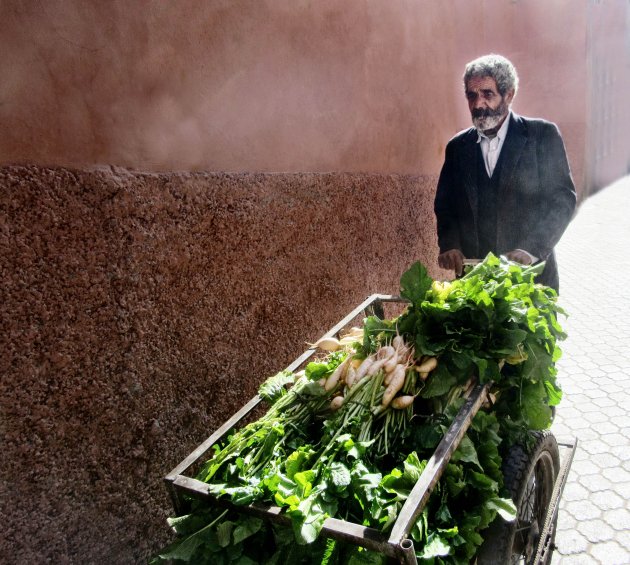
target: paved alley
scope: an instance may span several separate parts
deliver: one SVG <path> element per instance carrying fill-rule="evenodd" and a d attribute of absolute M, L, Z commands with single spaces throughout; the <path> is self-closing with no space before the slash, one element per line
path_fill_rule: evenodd
<path fill-rule="evenodd" d="M 593 564 L 614 565 L 630 565 L 630 242 L 630 177 L 625 177 L 597 193 L 583 203 L 557 248 L 560 271 L 560 303 L 570 316 L 561 322 L 569 337 L 561 345 L 564 355 L 558 364 L 559 378 L 564 394 L 552 429 L 559 440 L 573 436 L 578 437 L 578 447 L 561 503 L 553 565 Z"/>

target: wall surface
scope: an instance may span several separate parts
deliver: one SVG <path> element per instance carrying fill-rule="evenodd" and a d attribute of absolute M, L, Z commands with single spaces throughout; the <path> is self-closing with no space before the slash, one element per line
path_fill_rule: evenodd
<path fill-rule="evenodd" d="M 251 396 L 261 380 L 294 359 L 308 341 L 316 338 L 371 292 L 397 292 L 400 274 L 418 258 L 438 277 L 432 199 L 447 140 L 471 121 L 462 94 L 461 75 L 465 62 L 491 50 L 507 55 L 518 67 L 522 84 L 513 109 L 557 122 L 563 132 L 576 182 L 582 194 L 626 170 L 628 143 L 626 135 L 629 8 L 622 1 L 448 0 L 343 1 L 267 0 L 158 1 L 6 0 L 0 4 L 0 376 L 0 516 L 3 526 L 0 553 L 16 563 L 141 563 L 168 535 L 165 520 L 170 508 L 161 479 L 166 472 Z"/>
<path fill-rule="evenodd" d="M 185 0 L 175 3 L 154 1 L 97 3 L 74 0 L 26 1 L 7 0 L 1 4 L 0 121 L 5 126 L 0 141 L 0 164 L 31 163 L 80 167 L 104 164 L 154 171 L 191 170 L 232 171 L 339 171 L 438 174 L 448 138 L 471 123 L 462 93 L 461 76 L 465 62 L 487 52 L 499 52 L 512 59 L 521 75 L 521 89 L 513 106 L 517 112 L 556 121 L 564 135 L 577 186 L 583 187 L 590 80 L 587 50 L 609 42 L 613 47 L 597 47 L 607 65 L 618 70 L 629 62 L 627 50 L 617 48 L 628 39 L 627 5 L 618 1 L 560 0 L 550 2 L 499 0 L 467 1 L 397 0 L 393 2 L 278 0 L 215 0 L 203 3 Z M 614 34 L 607 36 L 608 20 L 615 21 Z M 589 37 L 588 24 L 596 30 Z"/>
<path fill-rule="evenodd" d="M 339 174 L 143 174 L 108 168 L 82 171 L 31 167 L 0 167 L 0 249 L 2 286 L 0 300 L 0 413 L 2 425 L 1 508 L 4 529 L 0 541 L 0 555 L 13 556 L 12 563 L 141 563 L 169 534 L 165 519 L 171 507 L 161 478 L 256 392 L 259 382 L 284 367 L 361 301 L 374 292 L 397 293 L 400 275 L 417 259 L 434 266 L 436 252 L 432 210 L 425 196 L 434 179 L 419 176 Z"/>
<path fill-rule="evenodd" d="M 4 2 L 0 16 L 8 33 L 2 35 L 3 66 L 10 78 L 3 88 L 2 117 L 9 127 L 0 144 L 2 162 L 33 162 L 77 166 L 104 163 L 148 170 L 319 171 L 435 172 L 442 141 L 435 133 L 454 102 L 449 96 L 430 96 L 430 111 L 417 111 L 420 93 L 450 92 L 450 78 L 443 75 L 444 41 L 430 47 L 426 39 L 435 28 L 449 30 L 450 18 L 446 11 L 419 9 L 416 2 L 379 3 L 361 1 L 230 0 L 163 2 L 86 2 L 79 0 L 45 2 Z"/>
<path fill-rule="evenodd" d="M 588 58 L 587 107 L 587 129 L 585 149 L 585 185 L 591 191 L 605 187 L 625 174 L 630 174 L 630 105 L 627 100 L 630 89 L 630 2 L 617 2 L 611 3 L 593 2 L 588 4 L 587 17 L 587 54 Z"/>

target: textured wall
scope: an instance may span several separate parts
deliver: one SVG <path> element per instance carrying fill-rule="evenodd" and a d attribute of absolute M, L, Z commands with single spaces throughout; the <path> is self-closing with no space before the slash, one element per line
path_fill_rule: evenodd
<path fill-rule="evenodd" d="M 171 508 L 161 478 L 253 394 L 263 378 L 282 368 L 365 297 L 374 292 L 397 292 L 400 274 L 416 259 L 433 266 L 436 252 L 432 211 L 426 196 L 436 179 L 416 176 L 342 174 L 142 174 L 111 168 L 83 171 L 32 167 L 0 167 L 0 251 L 2 280 L 0 302 L 0 411 L 3 441 L 0 474 L 3 534 L 0 538 L 0 555 L 12 556 L 12 563 L 142 563 L 150 549 L 168 536 L 164 515 Z"/>
<path fill-rule="evenodd" d="M 361 0 L 228 0 L 163 2 L 158 0 L 97 2 L 81 0 L 7 0 L 1 3 L 0 66 L 0 121 L 8 126 L 0 137 L 0 162 L 88 166 L 95 163 L 119 165 L 143 170 L 286 171 L 362 171 L 429 174 L 437 172 L 443 146 L 450 135 L 436 135 L 450 127 L 455 92 L 464 109 L 460 86 L 443 72 L 453 48 L 449 46 L 451 12 L 408 1 L 368 2 Z M 436 27 L 446 34 L 438 44 L 429 39 Z M 441 93 L 430 97 L 430 109 L 426 93 Z"/>
<path fill-rule="evenodd" d="M 521 89 L 513 105 L 517 112 L 556 121 L 564 135 L 578 189 L 583 185 L 587 125 L 593 119 L 587 109 L 590 93 L 589 50 L 597 50 L 596 72 L 604 67 L 619 80 L 605 88 L 607 98 L 626 95 L 629 54 L 627 46 L 629 5 L 613 0 L 556 0 L 547 3 L 536 0 L 392 0 L 384 3 L 359 0 L 228 0 L 163 2 L 158 0 L 100 2 L 80 0 L 6 0 L 0 4 L 0 77 L 0 121 L 4 126 L 0 142 L 0 162 L 81 167 L 108 164 L 152 171 L 191 170 L 232 171 L 346 171 L 432 175 L 439 171 L 447 139 L 471 123 L 460 82 L 464 64 L 472 58 L 494 50 L 512 59 L 521 75 Z M 608 170 L 625 173 L 628 144 L 609 128 L 598 138 L 598 144 L 615 134 L 621 155 L 607 161 Z M 597 91 L 592 101 L 595 108 L 608 108 Z M 593 18 L 593 33 L 587 37 L 587 18 Z"/>
<path fill-rule="evenodd" d="M 622 174 L 630 174 L 630 104 L 628 104 L 628 94 L 630 90 L 630 2 L 619 2 L 609 3 L 592 2 L 588 5 L 587 24 L 588 60 L 589 71 L 587 87 L 589 92 L 585 160 L 586 177 L 585 184 L 590 189 L 598 189 L 606 186 L 619 178 Z"/>

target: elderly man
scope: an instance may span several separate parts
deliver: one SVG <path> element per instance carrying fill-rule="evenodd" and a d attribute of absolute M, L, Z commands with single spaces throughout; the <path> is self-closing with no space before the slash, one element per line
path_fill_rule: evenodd
<path fill-rule="evenodd" d="M 544 270 L 536 281 L 559 290 L 558 272 L 553 249 L 572 218 L 576 203 L 576 195 L 563 142 L 556 125 L 541 119 L 530 119 L 515 114 L 510 108 L 518 87 L 517 73 L 512 63 L 502 56 L 492 54 L 474 60 L 466 66 L 463 79 L 466 97 L 474 126 L 460 133 L 450 140 L 446 148 L 445 159 L 438 183 L 434 206 L 437 222 L 440 266 L 461 275 L 464 258 L 483 258 L 489 251 L 525 265 L 540 261 L 546 261 Z"/>

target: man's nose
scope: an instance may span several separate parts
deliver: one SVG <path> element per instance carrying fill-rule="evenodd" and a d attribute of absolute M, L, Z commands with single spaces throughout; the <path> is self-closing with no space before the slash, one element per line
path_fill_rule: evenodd
<path fill-rule="evenodd" d="M 477 96 L 474 100 L 473 104 L 473 108 L 481 108 L 485 107 L 485 101 L 483 97 L 481 96 Z"/>

